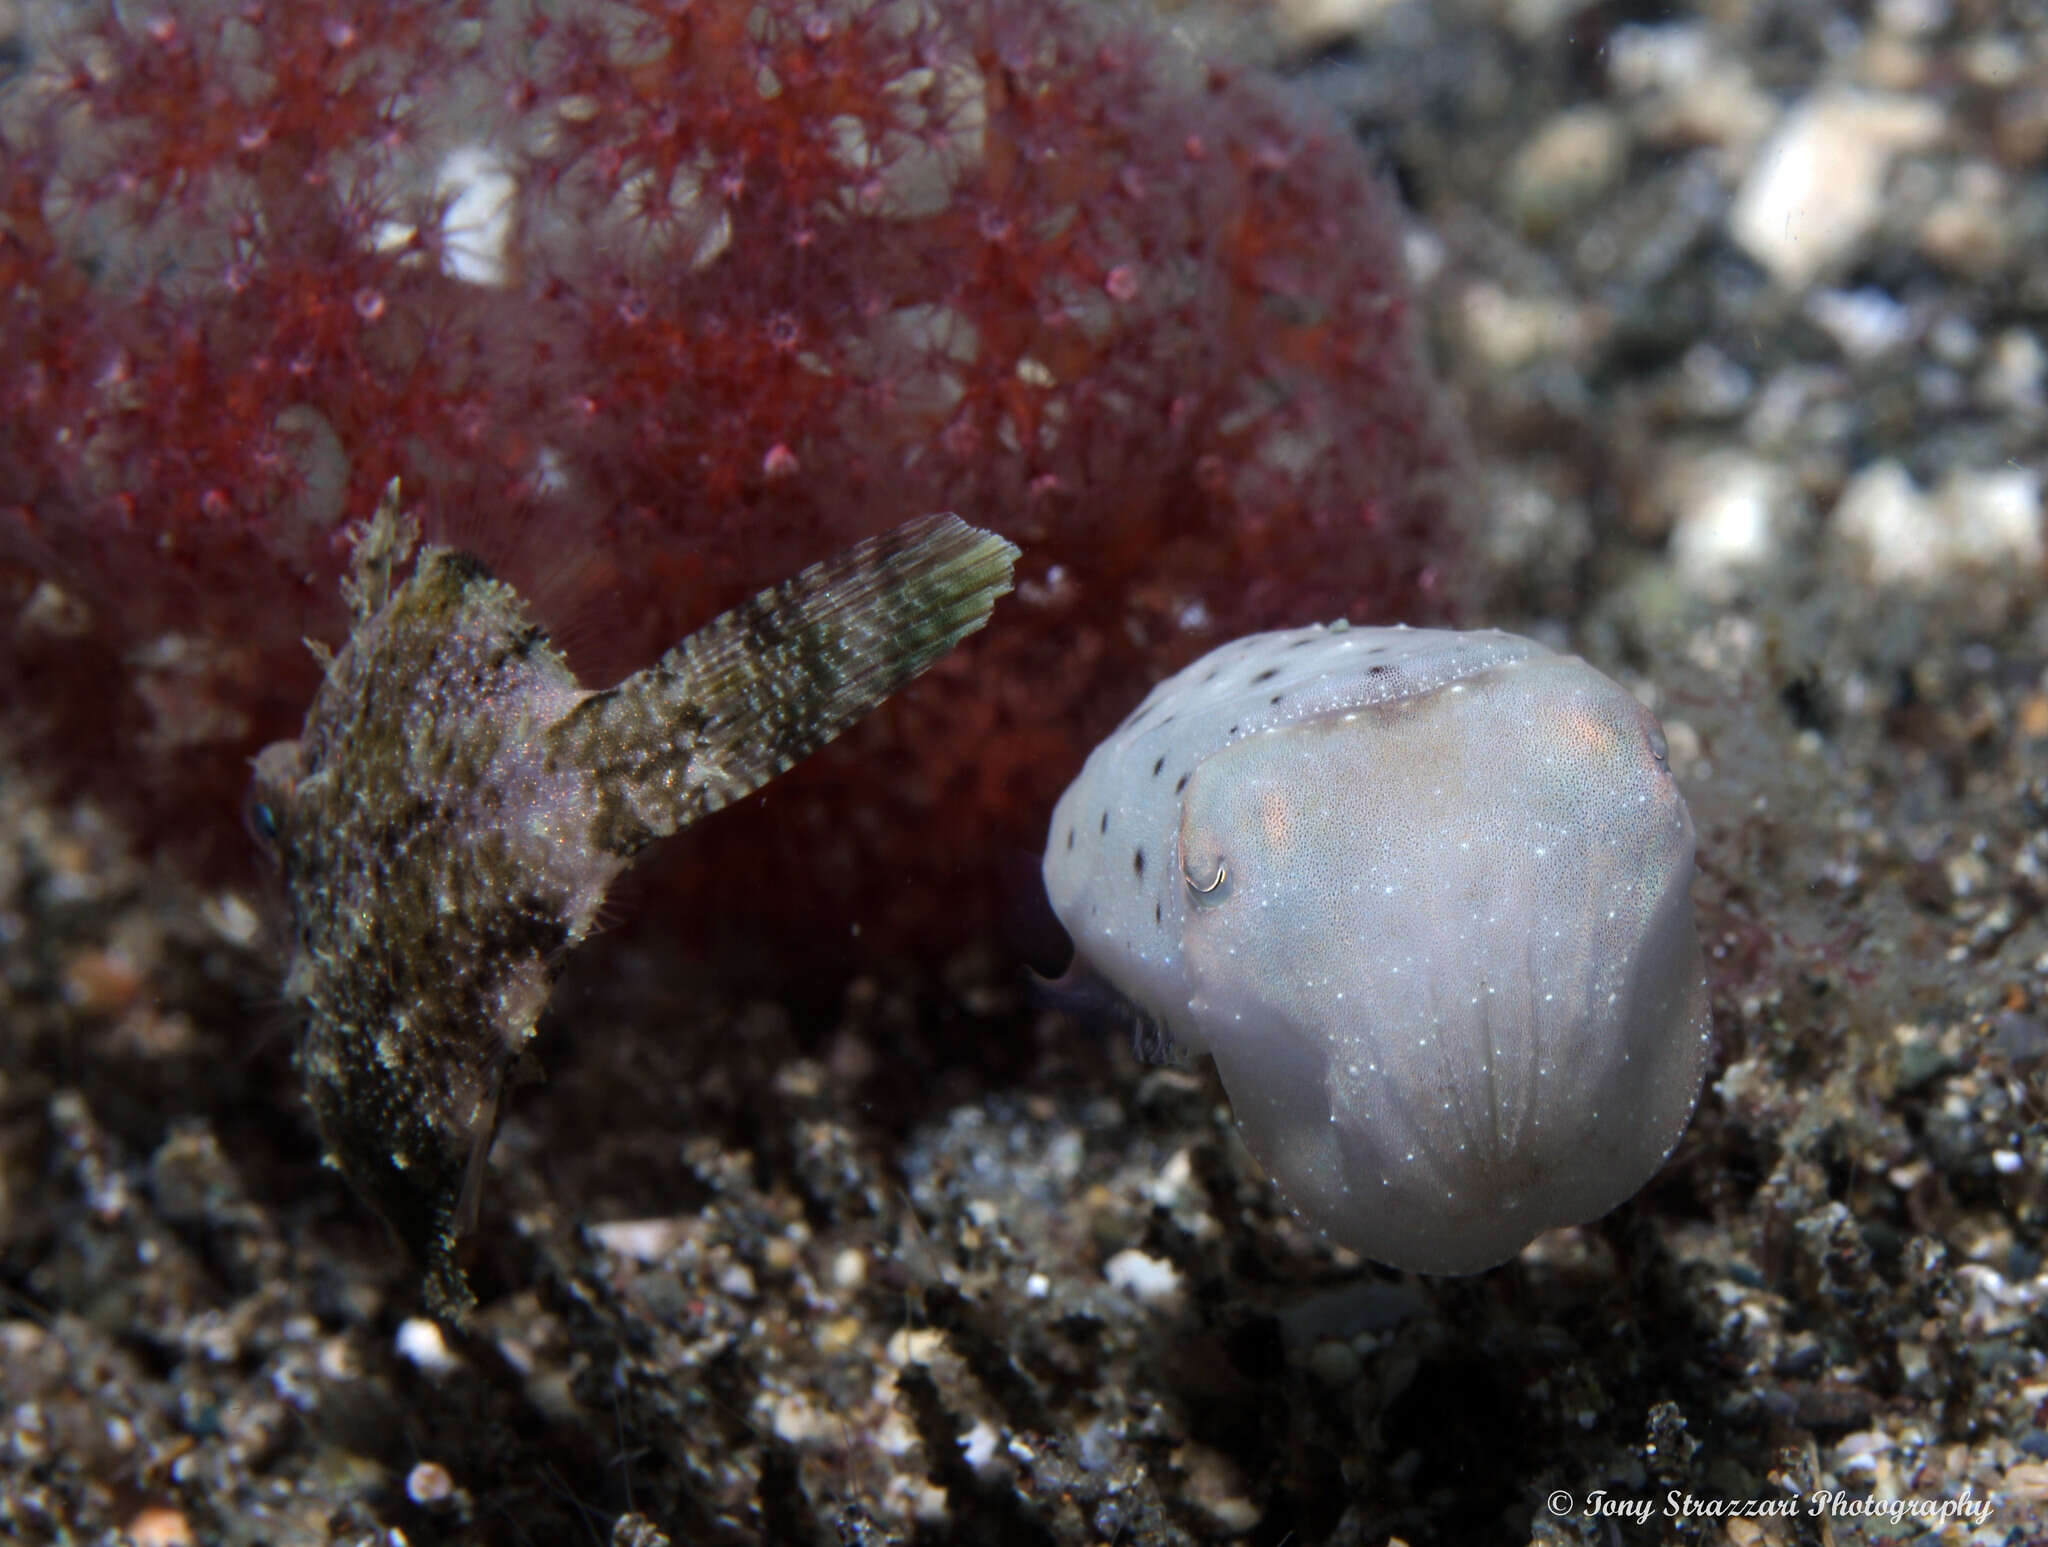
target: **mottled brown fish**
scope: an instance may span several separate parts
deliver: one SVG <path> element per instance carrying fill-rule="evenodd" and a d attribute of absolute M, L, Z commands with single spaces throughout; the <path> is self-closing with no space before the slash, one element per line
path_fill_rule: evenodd
<path fill-rule="evenodd" d="M 270 745 L 257 757 L 250 821 L 284 873 L 295 934 L 285 992 L 304 1012 L 298 1065 L 329 1157 L 425 1263 L 428 1307 L 458 1320 L 474 1302 L 454 1251 L 471 1224 L 507 1078 L 524 1054 L 565 954 L 589 934 L 606 891 L 642 847 L 750 793 L 824 744 L 979 627 L 1011 584 L 1016 548 L 947 514 L 917 519 L 808 569 L 712 621 L 651 666 L 600 692 L 584 689 L 515 593 L 468 554 L 427 546 L 401 580 L 419 538 L 392 485 L 358 542 L 344 592 L 357 619 L 345 647 L 330 657 L 300 738 Z"/>

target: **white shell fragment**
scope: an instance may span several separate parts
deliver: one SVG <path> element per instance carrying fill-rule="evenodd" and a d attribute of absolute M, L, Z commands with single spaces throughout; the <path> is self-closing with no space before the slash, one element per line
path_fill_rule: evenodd
<path fill-rule="evenodd" d="M 1695 835 L 1655 718 L 1619 685 L 1579 660 L 1510 634 L 1336 626 L 1257 634 L 1223 646 L 1166 681 L 1097 749 L 1055 808 L 1043 870 L 1049 897 L 1083 959 L 1188 1051 L 1213 1055 L 1246 1142 L 1298 1211 L 1340 1243 L 1381 1262 L 1433 1274 L 1476 1272 L 1508 1259 L 1543 1230 L 1595 1218 L 1633 1194 L 1660 1166 L 1690 1119 L 1712 1034 L 1689 892 Z"/>

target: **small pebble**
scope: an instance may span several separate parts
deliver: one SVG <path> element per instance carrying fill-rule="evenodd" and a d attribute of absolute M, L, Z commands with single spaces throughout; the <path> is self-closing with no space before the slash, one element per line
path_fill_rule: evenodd
<path fill-rule="evenodd" d="M 1540 127 L 1513 160 L 1507 174 L 1507 200 L 1523 227 L 1535 231 L 1547 230 L 1562 219 L 1603 197 L 1614 186 L 1626 164 L 1629 140 L 1621 120 L 1613 111 L 1602 106 L 1583 106 L 1557 114 Z"/>
<path fill-rule="evenodd" d="M 1796 492 L 1782 466 L 1738 450 L 1724 449 L 1679 459 L 1670 466 L 1660 486 L 1662 501 L 1673 513 L 1670 549 L 1674 569 L 1685 588 L 1716 602 L 1730 600 L 1740 588 L 1744 574 L 1769 564 L 1781 549 L 1780 533 L 1792 516 Z"/>
<path fill-rule="evenodd" d="M 1905 343 L 1911 334 L 1911 316 L 1907 309 L 1883 290 L 1867 287 L 1849 291 L 1826 289 L 1816 291 L 1806 300 L 1806 314 L 1831 337 L 1851 361 L 1868 362 Z"/>
<path fill-rule="evenodd" d="M 1318 1382 L 1331 1389 L 1344 1389 L 1356 1383 L 1363 1371 L 1362 1361 L 1350 1342 L 1332 1338 L 1318 1340 L 1311 1352 L 1308 1366 Z"/>
<path fill-rule="evenodd" d="M 985 1420 L 979 1420 L 965 1433 L 960 1435 L 956 1442 L 967 1465 L 978 1473 L 989 1468 L 995 1456 L 1000 1437 L 992 1426 Z"/>
<path fill-rule="evenodd" d="M 1134 1249 L 1125 1249 L 1115 1254 L 1104 1266 L 1104 1277 L 1113 1286 L 1144 1302 L 1156 1304 L 1172 1298 L 1179 1291 L 1181 1275 L 1171 1263 Z"/>
<path fill-rule="evenodd" d="M 758 1292 L 755 1277 L 746 1263 L 733 1262 L 718 1271 L 715 1281 L 721 1292 L 735 1299 L 752 1299 Z"/>
<path fill-rule="evenodd" d="M 1860 471 L 1842 492 L 1828 524 L 1832 535 L 1874 583 L 1929 591 L 1964 574 L 2033 568 L 2042 561 L 2042 499 L 2039 474 L 2028 468 L 1952 469 L 1932 495 L 1921 490 L 1900 463 L 1887 457 Z"/>
<path fill-rule="evenodd" d="M 835 1288 L 847 1292 L 858 1290 L 866 1282 L 868 1264 L 866 1254 L 856 1248 L 847 1248 L 836 1254 L 832 1261 L 830 1270 L 832 1282 Z"/>
<path fill-rule="evenodd" d="M 195 1540 L 189 1521 L 182 1511 L 166 1506 L 147 1506 L 131 1518 L 124 1531 L 133 1547 L 189 1547 Z"/>
<path fill-rule="evenodd" d="M 451 1476 L 444 1467 L 434 1461 L 422 1461 L 414 1466 L 408 1474 L 406 1485 L 407 1496 L 415 1503 L 423 1506 L 443 1503 L 454 1494 L 454 1484 Z"/>
<path fill-rule="evenodd" d="M 1798 290 L 1851 257 L 1877 227 L 1883 215 L 1885 184 L 1895 154 L 1932 145 L 1944 129 L 1945 117 L 1937 103 L 1916 97 L 1823 87 L 1793 107 L 1755 157 L 1728 216 L 1730 234 L 1785 290 Z"/>
<path fill-rule="evenodd" d="M 590 1235 L 607 1251 L 639 1263 L 655 1263 L 665 1259 L 682 1245 L 690 1233 L 691 1221 L 672 1217 L 610 1222 L 588 1227 Z"/>
<path fill-rule="evenodd" d="M 439 1325 L 428 1318 L 410 1317 L 402 1323 L 396 1336 L 396 1346 L 399 1354 L 429 1376 L 443 1376 L 458 1367 L 460 1359 L 448 1346 Z"/>

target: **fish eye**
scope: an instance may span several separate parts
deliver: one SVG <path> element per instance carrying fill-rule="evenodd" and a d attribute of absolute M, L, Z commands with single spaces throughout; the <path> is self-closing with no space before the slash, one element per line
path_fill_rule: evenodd
<path fill-rule="evenodd" d="M 281 834 L 281 826 L 277 809 L 271 801 L 253 798 L 245 808 L 245 826 L 256 843 L 274 857 Z"/>

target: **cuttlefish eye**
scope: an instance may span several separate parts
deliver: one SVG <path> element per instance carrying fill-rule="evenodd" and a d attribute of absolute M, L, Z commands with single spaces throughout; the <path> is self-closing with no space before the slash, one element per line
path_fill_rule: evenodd
<path fill-rule="evenodd" d="M 1198 906 L 1217 906 L 1227 900 L 1229 895 L 1229 873 L 1227 863 L 1220 858 L 1200 866 L 1200 876 L 1184 869 L 1184 877 L 1191 900 Z"/>
<path fill-rule="evenodd" d="M 1433 1272 L 1474 1272 L 1509 1258 L 1542 1230 L 1593 1218 L 1626 1199 L 1661 1165 L 1691 1116 L 1711 1032 L 1690 898 L 1694 836 L 1660 726 L 1627 691 L 1583 662 L 1507 634 L 1333 627 L 1254 636 L 1223 647 L 1166 682 L 1095 752 L 1056 809 L 1044 870 L 1049 897 L 1086 961 L 1192 1052 L 1213 1055 L 1245 1140 L 1295 1209 L 1339 1242 L 1392 1265 Z M 1148 870 L 1131 855 L 1173 853 L 1181 863 Z"/>

